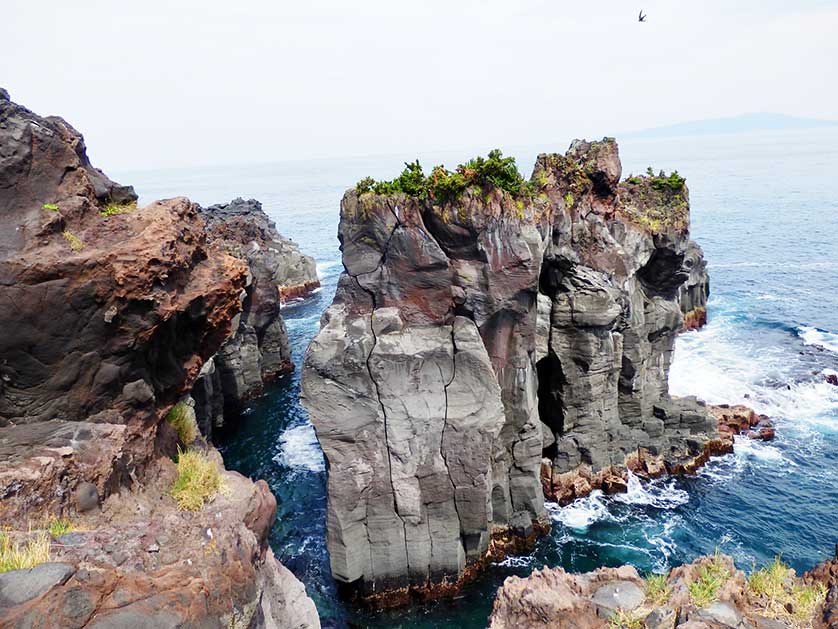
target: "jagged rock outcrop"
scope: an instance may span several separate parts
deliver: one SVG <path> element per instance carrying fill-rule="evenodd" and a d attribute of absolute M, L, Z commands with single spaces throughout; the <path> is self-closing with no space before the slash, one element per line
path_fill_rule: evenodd
<path fill-rule="evenodd" d="M 817 615 L 813 627 L 817 629 L 838 629 L 838 545 L 836 545 L 834 555 L 832 559 L 825 561 L 806 573 L 803 578 L 810 583 L 820 583 L 826 590 L 824 604 Z"/>
<path fill-rule="evenodd" d="M 235 496 L 221 495 L 209 508 L 197 513 L 180 512 L 169 494 L 173 478 L 174 431 L 162 420 L 172 405 L 192 388 L 196 378 L 232 331 L 248 276 L 247 265 L 209 242 L 197 206 L 182 197 L 137 208 L 133 189 L 115 184 L 88 162 L 82 136 L 61 118 L 43 118 L 14 103 L 0 89 L 0 330 L 0 501 L 0 522 L 6 536 L 30 538 L 29 529 L 60 515 L 82 525 L 84 532 L 50 545 L 51 562 L 37 569 L 4 573 L 0 582 L 0 626 L 142 626 L 225 625 L 244 619 L 253 626 L 317 626 L 316 614 L 301 585 L 278 565 L 265 544 L 276 506 L 267 486 L 228 472 L 224 477 Z M 160 543 L 147 537 L 166 530 L 173 536 L 166 561 Z"/>
<path fill-rule="evenodd" d="M 202 373 L 193 392 L 197 417 L 203 433 L 209 437 L 212 426 L 222 424 L 225 408 L 228 415 L 236 415 L 243 403 L 261 392 L 265 383 L 293 369 L 286 328 L 280 312 L 281 304 L 288 299 L 306 296 L 319 286 L 315 261 L 300 252 L 296 243 L 278 233 L 274 224 L 264 212 L 259 201 L 237 198 L 231 202 L 199 209 L 205 222 L 208 240 L 232 256 L 246 262 L 249 274 L 242 301 L 242 311 L 233 335 L 227 340 Z"/>
<path fill-rule="evenodd" d="M 684 267 L 690 272 L 685 282 L 679 289 L 679 301 L 684 321 L 684 330 L 694 330 L 703 327 L 707 321 L 707 303 L 710 291 L 709 276 L 706 270 L 706 262 L 703 256 L 703 251 L 697 243 L 691 240 L 688 245 L 684 260 Z"/>
<path fill-rule="evenodd" d="M 309 347 L 303 372 L 303 397 L 329 465 L 328 542 L 333 575 L 375 603 L 403 600 L 408 591 L 424 595 L 454 589 L 477 570 L 486 557 L 502 552 L 494 542 L 512 529 L 531 532 L 543 522 L 543 492 L 572 498 L 625 474 L 627 462 L 639 469 L 649 462 L 674 471 L 710 452 L 718 436 L 716 420 L 697 399 L 671 400 L 666 383 L 675 337 L 683 325 L 679 292 L 695 266 L 704 269 L 698 248 L 690 244 L 687 189 L 678 177 L 632 177 L 623 183 L 615 141 L 574 143 L 567 155 L 539 155 L 530 184 L 514 194 L 493 185 L 471 186 L 443 203 L 426 194 L 348 190 L 342 201 L 339 232 L 345 269 L 333 304 L 323 316 L 321 331 Z"/>
<path fill-rule="evenodd" d="M 607 629 L 617 627 L 643 627 L 647 629 L 721 629 L 725 628 L 774 629 L 805 627 L 818 626 L 823 602 L 822 588 L 809 586 L 791 570 L 781 567 L 772 571 L 766 581 L 749 583 L 730 557 L 718 555 L 700 558 L 691 563 L 677 568 L 653 582 L 642 579 L 633 567 L 603 568 L 585 574 L 570 574 L 559 568 L 546 568 L 534 571 L 529 577 L 509 577 L 498 591 L 488 629 Z"/>

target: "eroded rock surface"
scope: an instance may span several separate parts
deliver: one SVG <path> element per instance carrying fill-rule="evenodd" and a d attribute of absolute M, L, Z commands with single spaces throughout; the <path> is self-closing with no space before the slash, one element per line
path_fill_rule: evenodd
<path fill-rule="evenodd" d="M 807 584 L 790 570 L 769 596 L 754 590 L 729 556 L 704 557 L 673 570 L 652 587 L 630 566 L 603 568 L 584 574 L 570 574 L 559 568 L 546 568 L 534 571 L 529 577 L 508 577 L 497 593 L 489 623 L 489 629 L 600 629 L 638 627 L 649 629 L 767 629 L 832 626 L 818 624 L 826 612 L 820 593 L 814 594 L 805 608 L 781 601 L 804 600 L 797 595 Z"/>
<path fill-rule="evenodd" d="M 0 89 L 0 330 L 0 521 L 4 534 L 23 543 L 50 520 L 61 516 L 81 528 L 50 544 L 50 561 L 29 571 L 5 573 L 0 580 L 0 626 L 53 627 L 196 626 L 319 627 L 315 610 L 300 583 L 277 563 L 265 544 L 275 513 L 275 500 L 266 486 L 225 471 L 224 478 L 233 495 L 223 493 L 201 512 L 180 512 L 169 493 L 174 477 L 175 432 L 162 420 L 174 403 L 189 392 L 211 358 L 233 331 L 248 280 L 248 265 L 209 240 L 197 206 L 182 197 L 137 208 L 133 189 L 114 183 L 88 162 L 82 136 L 61 118 L 43 118 L 14 103 Z"/>
<path fill-rule="evenodd" d="M 339 232 L 345 268 L 332 306 L 324 313 L 321 331 L 308 349 L 303 374 L 303 397 L 329 464 L 328 541 L 333 575 L 375 602 L 410 591 L 429 594 L 445 579 L 445 590 L 469 577 L 486 558 L 502 551 L 493 541 L 532 522 L 537 530 L 544 519 L 543 494 L 566 501 L 602 486 L 624 489 L 626 464 L 682 472 L 720 450 L 716 418 L 695 398 L 670 399 L 667 383 L 675 337 L 683 328 L 682 308 L 693 310 L 706 302 L 707 284 L 700 249 L 689 240 L 688 194 L 683 182 L 636 176 L 623 181 L 615 141 L 597 143 L 575 142 L 566 155 L 539 155 L 527 195 L 515 196 L 495 186 L 471 187 L 454 199 L 438 205 L 425 197 L 348 190 L 342 202 Z"/>

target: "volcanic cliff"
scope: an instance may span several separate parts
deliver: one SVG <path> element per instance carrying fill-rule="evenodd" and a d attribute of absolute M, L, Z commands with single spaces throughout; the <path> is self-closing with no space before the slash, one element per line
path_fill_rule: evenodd
<path fill-rule="evenodd" d="M 229 254 L 209 235 L 198 207 L 184 198 L 159 201 L 138 209 L 134 189 L 116 184 L 89 163 L 82 136 L 60 117 L 41 117 L 9 100 L 6 90 L 0 90 L 0 330 L 0 543 L 5 548 L 28 548 L 45 541 L 43 564 L 0 574 L 0 625 L 37 627 L 198 626 L 319 626 L 316 612 L 301 583 L 275 560 L 266 540 L 277 506 L 266 484 L 222 469 L 219 454 L 198 440 L 194 447 L 219 468 L 222 491 L 203 508 L 181 511 L 171 495 L 177 470 L 171 458 L 185 441 L 163 418 L 189 393 L 206 363 L 239 328 L 243 305 L 253 292 L 253 259 Z M 53 541 L 39 530 L 48 522 L 62 524 Z M 278 317 L 279 292 L 272 307 Z"/>
<path fill-rule="evenodd" d="M 339 230 L 344 269 L 337 292 L 306 355 L 302 379 L 303 397 L 328 462 L 328 545 L 333 576 L 367 601 L 386 604 L 452 592 L 489 558 L 524 548 L 546 527 L 544 496 L 567 502 L 598 487 L 619 492 L 629 467 L 644 475 L 691 471 L 711 454 L 731 449 L 731 440 L 719 435 L 716 419 L 699 400 L 670 398 L 667 382 L 676 335 L 684 328 L 684 314 L 697 326 L 706 303 L 708 284 L 700 248 L 690 241 L 688 191 L 681 176 L 651 173 L 622 180 L 616 141 L 574 142 L 566 154 L 539 155 L 530 181 L 521 181 L 513 162 L 496 152 L 450 172 L 439 166 L 426 178 L 417 162 L 392 182 L 363 181 L 343 197 Z"/>

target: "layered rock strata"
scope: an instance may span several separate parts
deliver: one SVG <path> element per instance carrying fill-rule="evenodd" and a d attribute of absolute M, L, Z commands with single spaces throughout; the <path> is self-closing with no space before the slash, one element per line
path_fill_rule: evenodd
<path fill-rule="evenodd" d="M 692 563 L 676 568 L 655 583 L 642 579 L 633 567 L 603 568 L 585 574 L 570 574 L 559 568 L 546 568 L 534 571 L 528 578 L 509 577 L 498 591 L 489 623 L 489 629 L 607 629 L 617 627 L 643 627 L 647 629 L 719 629 L 726 628 L 761 629 L 779 629 L 793 627 L 828 627 L 834 608 L 822 595 L 823 588 L 809 585 L 806 597 L 800 595 L 808 583 L 795 575 L 793 570 L 786 570 L 786 576 L 774 571 L 780 579 L 768 593 L 750 585 L 743 572 L 737 569 L 730 557 L 718 555 L 698 559 Z M 816 577 L 806 577 L 809 583 L 823 576 L 819 573 Z"/>
<path fill-rule="evenodd" d="M 229 473 L 224 475 L 236 497 L 221 496 L 211 508 L 195 514 L 180 512 L 167 492 L 173 479 L 174 432 L 162 419 L 175 402 L 190 390 L 205 364 L 232 332 L 248 277 L 248 266 L 209 242 L 197 206 L 182 197 L 137 208 L 133 189 L 113 183 L 88 161 L 82 136 L 61 118 L 43 118 L 14 103 L 0 90 L 0 330 L 0 443 L 0 522 L 6 536 L 25 538 L 51 518 L 62 517 L 81 524 L 85 534 L 49 547 L 53 562 L 31 570 L 4 573 L 0 582 L 1 626 L 180 626 L 187 624 L 214 626 L 244 619 L 252 626 L 317 626 L 316 616 L 298 581 L 276 564 L 265 543 L 276 505 L 266 486 Z M 147 535 L 175 531 L 166 560 L 154 554 L 164 546 Z M 210 527 L 214 532 L 212 545 L 200 542 Z"/>
<path fill-rule="evenodd" d="M 670 399 L 667 384 L 675 337 L 683 327 L 682 307 L 701 302 L 703 263 L 699 248 L 689 241 L 688 193 L 682 179 L 634 176 L 622 183 L 616 143 L 608 138 L 600 143 L 575 142 L 566 155 L 540 155 L 526 193 L 512 194 L 494 185 L 472 186 L 448 202 L 436 203 L 426 195 L 348 191 L 342 200 L 339 232 L 345 268 L 333 304 L 323 315 L 321 331 L 309 347 L 303 372 L 303 397 L 329 465 L 328 542 L 333 575 L 375 602 L 394 592 L 433 593 L 437 584 L 461 583 L 493 551 L 492 537 L 514 529 L 526 531 L 544 520 L 541 462 L 546 455 L 549 479 L 587 478 L 590 487 L 622 473 L 631 457 L 653 458 L 675 471 L 719 438 L 716 419 L 696 399 Z M 681 290 L 693 272 L 697 288 Z"/>
<path fill-rule="evenodd" d="M 212 426 L 222 424 L 225 415 L 236 417 L 243 403 L 262 392 L 264 384 L 293 369 L 290 347 L 280 305 L 290 298 L 306 297 L 319 286 L 314 258 L 301 253 L 296 243 L 278 233 L 275 225 L 265 213 L 258 201 L 238 198 L 229 203 L 201 208 L 200 213 L 205 222 L 208 240 L 228 254 L 245 262 L 248 268 L 248 279 L 242 298 L 242 311 L 237 320 L 234 332 L 204 369 L 192 393 L 197 417 L 203 433 L 209 437 Z"/>

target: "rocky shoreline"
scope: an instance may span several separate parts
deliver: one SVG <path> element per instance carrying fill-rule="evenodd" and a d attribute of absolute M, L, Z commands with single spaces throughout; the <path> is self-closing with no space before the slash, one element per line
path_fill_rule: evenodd
<path fill-rule="evenodd" d="M 255 202 L 202 210 L 183 197 L 139 207 L 132 187 L 118 185 L 89 163 L 82 136 L 61 118 L 40 116 L 14 103 L 0 89 L 0 328 L 16 332 L 0 336 L 0 543 L 13 568 L 20 563 L 32 566 L 0 573 L 0 627 L 246 626 L 253 627 L 320 627 L 316 609 L 301 583 L 277 562 L 266 543 L 277 505 L 266 484 L 224 470 L 220 456 L 189 428 L 190 412 L 177 412 L 180 424 L 171 421 L 174 408 L 201 413 L 186 402 L 215 362 L 220 394 L 239 401 L 259 391 L 262 382 L 292 368 L 279 308 L 285 290 L 299 295 L 316 283 L 313 262 L 280 236 Z M 176 482 L 191 482 L 178 452 L 186 448 L 214 474 L 219 489 L 201 507 L 184 510 L 173 497 Z M 207 436 L 214 417 L 201 419 Z"/>
<path fill-rule="evenodd" d="M 794 627 L 833 629 L 838 622 L 838 556 L 800 578 L 778 559 L 771 566 L 755 571 L 747 578 L 729 556 L 718 555 L 699 558 L 664 575 L 652 575 L 643 580 L 633 567 L 601 568 L 589 573 L 570 574 L 559 568 L 544 568 L 525 578 L 509 577 L 497 593 L 488 629 L 675 629 L 788 629 Z"/>
<path fill-rule="evenodd" d="M 565 504 L 598 490 L 624 492 L 630 472 L 643 478 L 692 473 L 710 457 L 732 452 L 734 437 L 772 439 L 772 424 L 746 407 L 708 406 L 694 398 L 669 396 L 667 380 L 676 335 L 705 325 L 709 280 L 701 248 L 689 238 L 689 193 L 678 173 L 623 177 L 615 141 L 575 142 L 566 154 L 540 155 L 528 182 L 499 154 L 426 177 L 414 163 L 394 182 L 362 181 L 343 198 L 339 233 L 345 272 L 302 368 L 303 397 L 328 462 L 327 541 L 333 576 L 351 601 L 383 608 L 454 595 L 495 561 L 528 551 L 549 529 L 544 498 Z M 319 288 L 315 262 L 281 234 L 254 199 L 201 208 L 183 197 L 137 207 L 137 195 L 89 164 L 82 135 L 60 118 L 37 116 L 0 92 L 0 328 L 15 331 L 0 338 L 0 548 L 43 552 L 31 566 L 0 571 L 0 627 L 320 627 L 317 611 L 301 582 L 276 560 L 267 542 L 278 505 L 267 484 L 227 470 L 211 443 L 213 430 L 231 423 L 266 383 L 294 369 L 281 307 Z M 654 581 L 625 566 L 571 576 L 558 567 L 507 579 L 495 601 L 490 627 L 628 627 L 701 629 L 801 627 L 838 629 L 838 560 L 824 563 L 801 578 L 777 567 L 770 595 L 722 556 L 701 558 Z M 185 508 L 175 497 L 185 451 L 217 470 L 217 490 L 196 508 Z M 709 573 L 719 577 L 712 598 L 696 595 Z"/>

